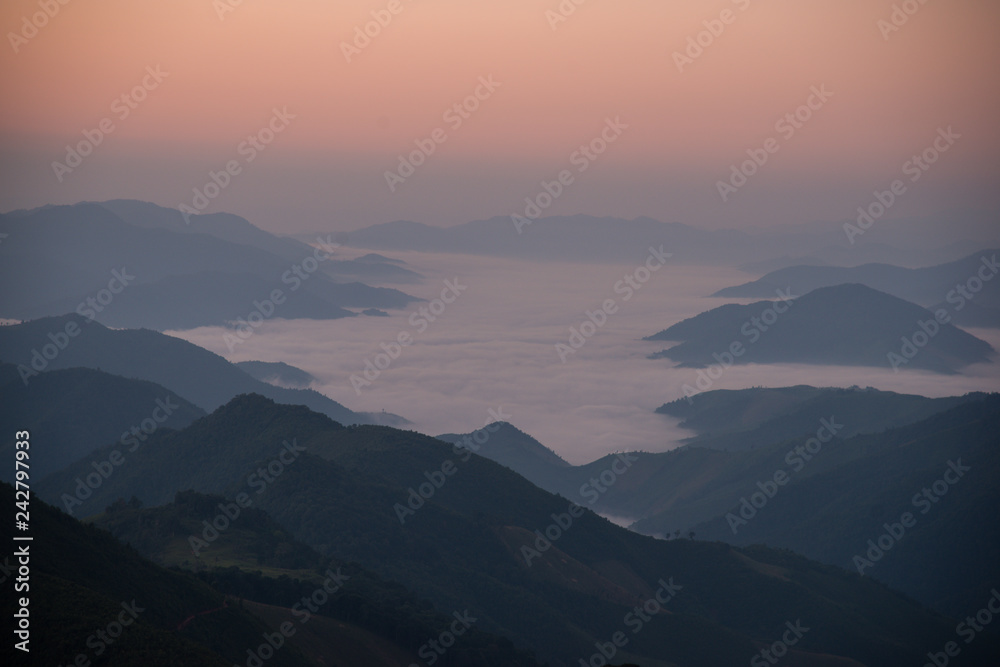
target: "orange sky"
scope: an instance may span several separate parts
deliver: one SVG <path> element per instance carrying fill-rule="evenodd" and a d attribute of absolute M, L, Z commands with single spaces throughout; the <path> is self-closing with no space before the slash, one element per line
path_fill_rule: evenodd
<path fill-rule="evenodd" d="M 596 136 L 607 116 L 619 116 L 631 126 L 550 212 L 640 215 L 716 227 L 843 218 L 895 178 L 906 158 L 930 145 L 937 127 L 951 125 L 964 136 L 896 212 L 910 214 L 964 204 L 996 208 L 1000 63 L 1000 4 L 992 0 L 930 0 L 886 41 L 876 23 L 889 18 L 894 3 L 881 0 L 714 0 L 709 2 L 650 0 L 588 0 L 554 30 L 546 16 L 561 0 L 400 0 L 401 12 L 348 64 L 340 46 L 390 1 L 245 0 L 220 20 L 212 0 L 71 0 L 15 53 L 8 35 L 21 31 L 23 18 L 41 10 L 37 0 L 5 0 L 0 11 L 5 44 L 0 50 L 1 209 L 129 196 L 176 206 L 235 154 L 238 143 L 265 125 L 275 106 L 298 116 L 208 209 L 232 210 L 270 229 L 294 231 L 320 226 L 348 228 L 402 217 L 442 225 L 512 212 L 562 169 L 577 145 Z M 774 121 L 806 101 L 811 86 L 823 84 L 835 95 L 736 196 L 723 204 L 715 188 L 734 163 L 775 133 Z M 479 77 L 491 75 L 502 85 L 397 192 L 389 192 L 383 174 L 442 122 L 442 112 L 474 91 Z M 140 82 L 147 66 L 160 65 L 169 75 L 63 183 L 55 178 L 51 163 L 65 158 L 65 146 L 109 116 L 114 99 Z M 681 73 L 671 55 L 727 8 L 736 19 Z"/>

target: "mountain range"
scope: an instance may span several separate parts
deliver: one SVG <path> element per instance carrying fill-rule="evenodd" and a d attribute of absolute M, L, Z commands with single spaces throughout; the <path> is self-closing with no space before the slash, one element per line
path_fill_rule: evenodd
<path fill-rule="evenodd" d="M 689 367 L 722 366 L 752 363 L 802 363 L 884 367 L 896 370 L 916 368 L 942 373 L 953 373 L 970 364 L 990 361 L 995 352 L 990 344 L 956 327 L 947 320 L 919 306 L 860 284 L 845 284 L 816 289 L 792 300 L 787 289 L 780 290 L 776 301 L 762 301 L 746 305 L 730 304 L 718 307 L 677 323 L 645 339 L 653 341 L 681 341 L 676 345 L 655 354 L 654 358 L 667 358 Z"/>
<path fill-rule="evenodd" d="M 207 411 L 212 411 L 240 393 L 255 392 L 283 403 L 306 405 L 343 423 L 407 423 L 403 418 L 387 413 L 356 413 L 312 389 L 291 389 L 262 382 L 220 356 L 181 339 L 147 329 L 114 330 L 75 314 L 39 319 L 21 324 L 0 327 L 0 349 L 6 362 L 16 364 L 23 383 L 28 387 L 45 371 L 78 367 L 98 369 L 114 374 L 156 383 Z M 76 331 L 76 336 L 68 335 L 67 331 Z"/>
<path fill-rule="evenodd" d="M 629 640 L 614 659 L 644 665 L 714 665 L 749 660 L 790 622 L 800 621 L 810 634 L 793 651 L 797 661 L 810 664 L 910 664 L 951 637 L 954 624 L 869 579 L 784 552 L 687 540 L 659 541 L 627 531 L 540 489 L 498 464 L 432 438 L 385 427 L 365 426 L 344 427 L 302 407 L 278 405 L 260 396 L 241 396 L 183 430 L 158 432 L 94 492 L 97 507 L 135 496 L 133 504 L 162 505 L 175 501 L 180 486 L 265 511 L 290 535 L 329 558 L 362 562 L 379 576 L 399 582 L 441 610 L 470 610 L 481 630 L 508 637 L 554 667 L 577 665 L 621 630 Z M 37 484 L 38 495 L 54 502 L 86 470 L 88 461 L 79 462 Z M 215 538 L 203 528 L 198 557 L 210 565 Z M 987 637 L 974 648 L 989 655 L 999 648 Z M 225 510 L 203 507 L 206 522 Z M 261 483 L 265 467 L 272 477 Z"/>
<path fill-rule="evenodd" d="M 347 246 L 389 251 L 414 251 L 459 253 L 548 261 L 639 262 L 646 256 L 648 246 L 664 246 L 674 263 L 745 266 L 754 271 L 756 264 L 769 270 L 792 264 L 819 263 L 838 265 L 879 262 L 913 265 L 953 261 L 983 247 L 999 243 L 991 213 L 968 210 L 950 210 L 927 216 L 880 221 L 878 229 L 871 229 L 862 242 L 850 243 L 840 223 L 822 222 L 747 232 L 733 229 L 706 230 L 675 222 L 664 222 L 647 217 L 628 219 L 582 215 L 566 216 L 540 216 L 518 226 L 509 215 L 442 227 L 407 220 L 373 225 L 342 235 L 342 242 Z M 935 231 L 945 224 L 954 230 L 956 242 L 942 248 Z"/>
<path fill-rule="evenodd" d="M 531 454 L 545 447 L 508 424 L 478 450 L 480 455 L 526 462 L 515 470 L 541 487 L 561 494 L 607 516 L 627 518 L 632 530 L 673 540 L 689 536 L 741 545 L 761 544 L 790 549 L 829 564 L 857 572 L 854 556 L 864 556 L 870 539 L 874 540 L 906 510 L 920 519 L 893 554 L 863 573 L 887 584 L 946 614 L 962 615 L 993 585 L 1000 584 L 1000 572 L 994 563 L 1000 555 L 1000 535 L 993 524 L 985 526 L 974 509 L 1000 501 L 993 481 L 998 473 L 1000 394 L 975 394 L 937 399 L 861 389 L 790 387 L 707 392 L 663 406 L 659 412 L 686 419 L 682 423 L 698 432 L 684 448 L 662 453 L 637 452 L 606 456 L 580 467 L 547 462 Z M 952 494 L 934 500 L 914 499 L 947 473 L 950 461 L 975 467 Z M 523 449 L 521 456 L 511 456 L 511 448 Z M 751 499 L 763 507 L 743 507 Z"/>
<path fill-rule="evenodd" d="M 115 327 L 143 327 L 162 330 L 234 323 L 258 317 L 332 319 L 356 315 L 350 308 L 400 308 L 419 300 L 395 289 L 337 280 L 339 268 L 356 272 L 360 266 L 379 279 L 402 277 L 411 282 L 419 277 L 396 263 L 372 259 L 350 264 L 349 270 L 335 257 L 336 245 L 319 238 L 315 248 L 292 239 L 276 237 L 233 215 L 217 214 L 187 226 L 179 212 L 140 202 L 120 201 L 103 204 L 84 203 L 71 206 L 50 206 L 0 215 L 0 233 L 7 235 L 0 247 L 0 279 L 6 284 L 20 284 L 20 289 L 0 292 L 0 317 L 24 320 L 76 311 Z"/>
<path fill-rule="evenodd" d="M 952 262 L 935 266 L 913 269 L 885 264 L 868 264 L 852 267 L 796 265 L 772 271 L 754 281 L 717 291 L 711 296 L 731 298 L 757 298 L 773 296 L 776 290 L 787 289 L 794 298 L 819 288 L 848 283 L 857 283 L 927 307 L 931 311 L 946 309 L 956 324 L 969 326 L 1000 328 L 1000 280 L 993 281 L 1000 269 L 997 260 L 998 249 L 985 250 Z"/>

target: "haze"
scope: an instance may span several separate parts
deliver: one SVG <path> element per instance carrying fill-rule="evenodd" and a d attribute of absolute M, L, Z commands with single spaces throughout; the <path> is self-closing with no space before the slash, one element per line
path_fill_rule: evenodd
<path fill-rule="evenodd" d="M 247 1 L 222 13 L 210 0 L 178 0 L 168 3 L 107 2 L 67 4 L 31 38 L 15 44 L 8 33 L 0 74 L 5 101 L 0 117 L 4 209 L 130 196 L 173 207 L 185 202 L 237 153 L 240 143 L 266 125 L 274 108 L 286 109 L 296 118 L 205 210 L 237 212 L 270 231 L 347 230 L 400 218 L 445 225 L 513 213 L 565 168 L 573 151 L 597 136 L 607 117 L 622 119 L 629 129 L 546 213 L 651 217 L 701 226 L 743 227 L 845 219 L 898 176 L 904 162 L 930 145 L 939 127 L 953 127 L 963 138 L 891 211 L 891 218 L 959 206 L 995 209 L 999 103 L 995 81 L 1000 45 L 994 37 L 1000 6 L 988 0 L 929 2 L 896 31 L 879 30 L 892 13 L 892 2 L 847 1 L 586 2 L 562 22 L 551 19 L 558 0 L 510 0 L 500 3 L 442 0 L 402 1 L 400 13 L 348 62 L 342 46 L 387 2 Z M 740 192 L 723 203 L 715 185 L 769 137 L 780 138 L 780 148 Z M 446 129 L 447 139 L 404 185 L 391 192 L 383 175 L 436 128 Z M 58 181 L 51 165 L 107 117 L 116 127 L 78 168 Z M 806 103 L 813 86 L 824 86 L 833 96 L 787 141 L 774 131 L 776 121 Z M 673 56 L 726 9 L 736 18 L 681 72 Z M 457 130 L 443 121 L 443 113 L 476 91 L 480 77 L 492 77 L 500 85 Z M 149 66 L 169 73 L 124 120 L 111 110 L 115 100 L 141 83 Z M 30 0 L 15 0 L 0 7 L 0 26 L 13 35 L 39 6 Z"/>

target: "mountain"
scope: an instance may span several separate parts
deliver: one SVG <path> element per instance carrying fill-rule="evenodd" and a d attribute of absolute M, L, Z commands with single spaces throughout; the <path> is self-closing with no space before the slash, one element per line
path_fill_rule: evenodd
<path fill-rule="evenodd" d="M 296 388 L 308 388 L 316 379 L 312 375 L 296 367 L 280 362 L 247 361 L 234 364 L 248 374 L 261 381 L 282 386 Z"/>
<path fill-rule="evenodd" d="M 653 356 L 679 361 L 681 366 L 702 368 L 711 365 L 758 363 L 799 363 L 924 369 L 940 373 L 954 373 L 966 365 L 989 361 L 994 351 L 989 344 L 948 323 L 940 324 L 932 313 L 914 304 L 859 284 L 847 284 L 816 289 L 792 301 L 784 290 L 779 301 L 763 301 L 745 305 L 724 305 L 678 323 L 646 339 L 656 341 L 683 341 Z"/>
<path fill-rule="evenodd" d="M 752 282 L 720 290 L 711 296 L 733 298 L 756 298 L 773 296 L 777 289 L 790 289 L 792 296 L 800 296 L 816 289 L 846 283 L 857 283 L 927 307 L 933 311 L 942 308 L 946 309 L 958 325 L 1000 328 L 1000 280 L 992 280 L 1000 270 L 996 260 L 1000 250 L 992 249 L 979 252 L 949 263 L 923 268 L 913 269 L 883 264 L 867 264 L 853 267 L 811 266 L 797 265 L 773 271 Z"/>
<path fill-rule="evenodd" d="M 125 451 L 140 446 L 149 433 L 157 429 L 181 429 L 207 413 L 166 388 L 151 382 L 129 379 L 86 368 L 73 368 L 43 373 L 26 386 L 14 365 L 0 362 L 0 427 L 5 432 L 27 429 L 37 441 L 47 443 L 31 455 L 31 473 L 39 479 L 85 456 L 95 449 L 119 441 Z M 13 461 L 15 448 L 14 440 L 5 440 L 0 446 L 0 455 Z M 3 468 L 0 479 L 14 481 L 14 468 Z"/>
<path fill-rule="evenodd" d="M 79 664 L 169 667 L 180 664 L 219 667 L 245 662 L 249 646 L 258 646 L 271 628 L 195 577 L 155 566 L 102 530 L 86 526 L 32 496 L 30 503 L 30 542 L 13 542 L 13 522 L 5 522 L 0 534 L 13 554 L 4 559 L 4 578 L 13 577 L 18 563 L 29 565 L 30 573 L 17 589 L 29 600 L 31 664 Z M 268 665 L 302 667 L 309 664 L 298 650 L 290 646 L 274 653 Z M 9 665 L 23 664 L 24 654 L 14 649 L 9 638 L 0 650 Z M 19 607 L 16 595 L 3 595 L 4 616 L 11 619 Z M 14 508 L 15 490 L 9 484 L 1 483 L 0 494 L 6 507 Z M 27 564 L 16 552 L 27 548 Z"/>
<path fill-rule="evenodd" d="M 304 236 L 300 239 L 273 235 L 255 226 L 242 217 L 225 212 L 194 215 L 187 218 L 178 210 L 136 200 L 119 199 L 105 202 L 91 202 L 110 211 L 129 224 L 140 227 L 192 234 L 207 234 L 232 243 L 255 247 L 288 260 L 297 261 L 313 253 L 310 244 L 330 244 L 336 241 L 329 235 Z M 385 283 L 419 283 L 423 276 L 401 266 L 404 262 L 378 256 L 366 257 L 351 260 L 332 258 L 322 265 L 323 272 L 335 278 L 353 278 Z"/>
<path fill-rule="evenodd" d="M 491 433 L 483 429 L 467 434 L 441 434 L 437 438 L 454 445 L 461 443 L 470 448 L 476 447 L 476 453 L 518 473 L 541 488 L 556 492 L 555 489 L 562 489 L 562 473 L 571 468 L 570 464 L 532 437 L 507 422 L 494 424 L 496 431 Z M 483 446 L 478 446 L 479 440 L 483 440 Z"/>
<path fill-rule="evenodd" d="M 225 500 L 189 493 L 179 494 L 177 504 L 147 510 L 120 500 L 98 518 L 102 529 L 76 522 L 39 500 L 32 500 L 30 612 L 45 620 L 32 624 L 31 650 L 36 664 L 75 664 L 142 665 L 198 665 L 265 664 L 292 667 L 350 666 L 393 667 L 419 660 L 429 638 L 436 637 L 455 619 L 439 613 L 398 584 L 384 581 L 354 564 L 337 563 L 294 541 L 260 510 L 247 509 L 238 529 L 222 532 L 217 551 L 235 554 L 246 561 L 214 561 L 214 566 L 199 564 L 197 573 L 184 573 L 145 560 L 131 546 L 138 544 L 143 555 L 174 566 L 192 554 L 185 535 L 200 525 L 193 515 Z M 490 635 L 473 626 L 448 651 L 449 658 L 469 667 L 539 667 L 529 655 L 514 650 L 508 640 Z M 119 636 L 111 626 L 124 609 L 137 612 Z M 9 664 L 20 664 L 20 658 L 8 643 L 4 648 Z M 149 547 L 155 544 L 183 555 L 175 560 Z M 3 483 L 0 494 L 13 507 L 14 490 Z M 5 596 L 5 612 L 15 613 L 15 596 Z M 262 544 L 273 547 L 266 558 L 254 549 Z M 278 650 L 268 651 L 267 635 L 280 644 Z M 13 558 L 8 555 L 2 567 L 9 573 Z M 316 593 L 334 588 L 325 601 Z M 119 544 L 105 525 L 128 545 Z M 284 623 L 287 634 L 274 635 Z M 103 641 L 96 631 L 106 629 Z M 9 528 L 0 533 L 11 539 Z"/>
<path fill-rule="evenodd" d="M 338 562 L 297 541 L 264 511 L 251 507 L 244 508 L 230 527 L 220 532 L 203 556 L 194 554 L 188 537 L 201 533 L 204 517 L 214 514 L 228 499 L 187 491 L 178 493 L 172 503 L 148 509 L 119 500 L 95 518 L 93 522 L 159 565 L 177 567 L 196 572 L 199 578 L 226 594 L 239 597 L 242 605 L 267 618 L 276 618 L 268 624 L 275 628 L 286 620 L 301 623 L 291 609 L 323 583 L 328 571 L 343 572 L 347 577 L 339 594 L 324 604 L 303 631 L 317 630 L 306 642 L 295 642 L 305 654 L 315 653 L 318 664 L 327 664 L 331 657 L 341 661 L 354 652 L 352 664 L 396 666 L 417 660 L 422 647 L 454 619 L 438 612 L 397 583 L 385 581 L 356 564 Z M 514 652 L 509 641 L 471 627 L 448 652 L 451 660 L 472 666 L 534 667 L 538 664 L 523 652 Z"/>
<path fill-rule="evenodd" d="M 954 636 L 954 623 L 871 580 L 785 552 L 687 540 L 662 541 L 629 532 L 538 488 L 500 465 L 433 438 L 384 427 L 366 426 L 343 427 L 300 406 L 281 406 L 259 396 L 242 396 L 180 432 L 159 433 L 95 493 L 95 506 L 134 495 L 147 505 L 169 503 L 180 489 L 217 494 L 267 512 L 283 529 L 324 556 L 356 561 L 387 579 L 398 581 L 443 612 L 469 610 L 481 630 L 510 637 L 518 647 L 533 650 L 553 667 L 576 666 L 618 634 L 626 642 L 612 660 L 637 664 L 714 665 L 748 661 L 798 619 L 809 631 L 789 655 L 801 664 L 833 664 L 910 665 Z M 38 494 L 52 499 L 85 468 L 83 462 L 36 484 Z M 969 650 L 996 657 L 1000 648 L 994 638 L 986 635 Z M 208 543 L 201 556 L 210 558 L 215 538 L 203 533 Z"/>
<path fill-rule="evenodd" d="M 282 403 L 306 405 L 342 423 L 373 423 L 381 416 L 356 413 L 315 391 L 277 387 L 256 379 L 222 357 L 183 340 L 150 330 L 113 330 L 78 315 L 65 315 L 36 320 L 16 325 L 0 327 L 0 359 L 19 366 L 29 385 L 44 371 L 76 367 L 100 369 L 109 373 L 146 380 L 160 385 L 207 411 L 212 411 L 238 394 L 255 392 Z M 76 331 L 76 337 L 66 334 L 69 330 Z M 53 351 L 56 355 L 50 359 L 44 357 Z"/>
<path fill-rule="evenodd" d="M 850 568 L 854 564 L 818 547 L 845 539 L 843 534 L 806 543 L 803 526 L 829 526 L 827 516 L 800 516 L 799 505 L 790 502 L 771 525 L 772 533 L 763 533 L 757 528 L 740 528 L 740 539 L 735 538 L 723 516 L 756 490 L 755 483 L 771 481 L 776 470 L 790 468 L 784 458 L 793 447 L 814 436 L 824 421 L 837 424 L 836 441 L 823 445 L 824 456 L 836 446 L 851 452 L 850 466 L 838 471 L 834 488 L 845 497 L 835 500 L 812 498 L 811 482 L 804 482 L 798 493 L 812 500 L 800 503 L 803 508 L 830 502 L 848 523 L 871 515 L 874 502 L 856 489 L 856 479 L 868 479 L 872 489 L 914 463 L 883 456 L 888 446 L 881 444 L 885 438 L 894 442 L 908 437 L 899 433 L 926 432 L 931 441 L 946 434 L 954 421 L 931 421 L 932 414 L 943 416 L 960 407 L 970 406 L 966 412 L 954 412 L 959 423 L 978 419 L 997 409 L 997 397 L 980 393 L 937 399 L 855 388 L 845 389 L 798 387 L 711 391 L 665 405 L 658 412 L 685 419 L 681 424 L 698 432 L 683 449 L 657 454 L 641 452 L 607 456 L 585 465 L 568 467 L 533 460 L 512 468 L 542 488 L 559 493 L 605 515 L 631 520 L 634 529 L 650 535 L 686 536 L 691 530 L 701 537 L 745 545 L 760 543 L 790 548 L 829 563 Z M 920 563 L 897 575 L 876 572 L 872 575 L 948 613 L 961 614 L 961 604 L 973 604 L 981 581 L 943 566 L 943 558 L 962 560 L 988 542 L 971 521 L 953 520 L 960 531 L 945 538 L 940 531 L 946 522 L 932 529 L 922 539 L 949 543 L 946 549 L 927 547 L 926 554 L 939 554 L 941 561 L 919 561 L 923 552 L 909 556 Z M 477 452 L 484 457 L 505 449 L 506 429 L 500 429 Z M 937 462 L 941 452 L 919 454 L 907 449 L 896 453 L 902 459 Z M 859 433 L 878 437 L 875 444 L 856 445 Z M 969 439 L 970 447 L 989 447 L 989 438 Z M 909 496 L 907 489 L 894 486 L 884 492 Z M 964 571 L 987 572 L 980 564 L 970 563 Z M 934 463 L 923 468 L 926 475 L 940 472 Z M 989 472 L 980 476 L 980 484 L 989 486 Z M 923 571 L 935 571 L 934 577 L 924 576 Z"/>
<path fill-rule="evenodd" d="M 1000 527 L 980 519 L 983 509 L 1000 503 L 996 481 L 1000 471 L 1000 395 L 993 394 L 945 411 L 913 424 L 880 432 L 830 439 L 828 431 L 820 431 L 821 422 L 800 437 L 751 451 L 723 452 L 692 447 L 662 455 L 644 455 L 651 460 L 640 462 L 647 487 L 666 490 L 658 495 L 634 491 L 631 501 L 647 508 L 633 528 L 645 533 L 695 532 L 701 537 L 736 544 L 761 544 L 790 549 L 818 560 L 858 572 L 883 582 L 940 611 L 961 616 L 978 608 L 1000 582 Z M 895 526 L 907 512 L 916 524 L 905 527 L 902 535 Z M 835 413 L 825 417 L 825 423 L 848 424 Z M 608 496 L 627 492 L 617 484 Z M 882 537 L 889 525 L 898 537 Z M 888 548 L 881 557 L 877 542 Z M 871 561 L 868 566 L 855 557 Z"/>
<path fill-rule="evenodd" d="M 951 210 L 917 218 L 884 220 L 866 233 L 863 242 L 850 243 L 841 222 L 809 223 L 748 232 L 741 230 L 705 230 L 678 223 L 663 222 L 646 217 L 630 219 L 581 215 L 526 218 L 523 206 L 510 214 L 448 227 L 439 227 L 411 221 L 398 221 L 373 225 L 341 236 L 344 246 L 391 251 L 449 252 L 550 261 L 640 262 L 651 245 L 671 253 L 676 264 L 743 265 L 767 267 L 772 262 L 789 256 L 803 259 L 800 263 L 844 264 L 850 262 L 889 262 L 907 265 L 951 261 L 981 247 L 998 242 L 993 212 Z M 942 224 L 955 231 L 955 242 L 943 247 L 939 239 Z M 515 224 L 512 215 L 517 212 L 524 219 Z"/>
<path fill-rule="evenodd" d="M 354 315 L 347 308 L 402 308 L 418 299 L 393 289 L 372 287 L 357 282 L 337 283 L 320 269 L 330 255 L 325 250 L 275 238 L 243 221 L 237 233 L 197 233 L 151 223 L 144 227 L 128 223 L 106 207 L 94 203 L 69 206 L 52 206 L 0 216 L 0 231 L 8 236 L 0 247 L 0 281 L 21 287 L 0 292 L 0 318 L 29 319 L 69 312 L 89 313 L 104 324 L 119 327 L 148 327 L 162 330 L 224 324 L 256 317 L 331 319 Z M 287 244 L 298 244 L 302 250 L 295 256 Z M 178 213 L 157 209 L 162 217 Z M 251 245 L 233 242 L 234 238 L 255 243 Z M 30 281 L 20 279 L 25 274 L 38 277 Z"/>
<path fill-rule="evenodd" d="M 822 388 L 800 385 L 795 387 L 766 388 L 760 387 L 738 390 L 713 390 L 664 404 L 655 412 L 682 419 L 680 426 L 698 432 L 686 442 L 692 446 L 731 450 L 753 448 L 796 437 L 813 430 L 821 418 L 836 414 L 846 427 L 837 434 L 843 438 L 859 433 L 870 433 L 913 423 L 966 402 L 982 399 L 983 394 L 974 393 L 958 397 L 934 398 L 878 390 L 871 388 Z"/>

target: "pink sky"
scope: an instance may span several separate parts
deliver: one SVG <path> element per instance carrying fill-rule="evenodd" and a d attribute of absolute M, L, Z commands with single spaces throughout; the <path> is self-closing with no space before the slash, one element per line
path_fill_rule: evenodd
<path fill-rule="evenodd" d="M 42 11 L 37 0 L 6 0 L 0 9 L 5 44 L 0 50 L 1 210 L 115 197 L 141 198 L 172 207 L 191 200 L 192 191 L 233 158 L 243 162 L 238 144 L 265 126 L 276 106 L 297 116 L 206 210 L 232 210 L 271 230 L 344 229 L 401 218 L 443 225 L 512 213 L 566 167 L 574 150 L 597 136 L 607 117 L 618 117 L 630 127 L 567 191 L 548 212 L 651 217 L 708 226 L 744 226 L 844 218 L 899 176 L 904 161 L 932 144 L 937 128 L 951 126 L 963 137 L 908 193 L 892 215 L 919 214 L 958 205 L 997 208 L 1000 40 L 996 40 L 1000 6 L 993 0 L 929 1 L 885 40 L 877 22 L 892 15 L 893 1 L 720 0 L 691 2 L 589 0 L 553 29 L 546 11 L 557 11 L 559 0 L 399 0 L 400 12 L 348 63 L 340 46 L 390 1 L 247 0 L 220 18 L 212 0 L 51 2 L 60 9 L 31 39 L 11 41 L 27 17 Z M 780 150 L 727 203 L 720 200 L 715 183 L 769 137 L 780 138 Z M 446 130 L 447 139 L 395 193 L 386 186 L 384 172 L 437 127 Z M 58 181 L 51 164 L 107 117 L 116 127 L 83 163 Z M 781 139 L 774 122 L 806 101 L 811 87 L 823 85 L 834 94 L 791 138 Z M 732 21 L 681 73 L 672 56 L 726 9 Z M 459 128 L 449 127 L 442 115 L 490 76 L 501 85 Z M 170 74 L 122 119 L 115 99 L 141 82 L 150 65 Z"/>

